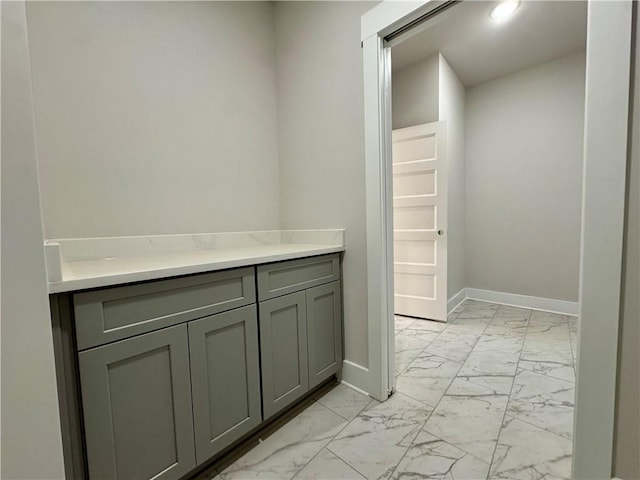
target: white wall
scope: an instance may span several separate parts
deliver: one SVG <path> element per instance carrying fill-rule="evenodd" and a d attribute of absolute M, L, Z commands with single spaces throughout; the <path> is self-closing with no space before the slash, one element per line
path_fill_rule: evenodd
<path fill-rule="evenodd" d="M 437 121 L 438 117 L 439 65 L 439 53 L 424 60 L 392 73 L 392 128 L 395 129 Z M 392 50 L 392 62 L 393 60 L 393 48 Z"/>
<path fill-rule="evenodd" d="M 1 145 L 2 169 L 1 186 L 1 230 L 1 288 L 3 295 L 1 309 L 1 426 L 2 436 L 0 477 L 4 479 L 60 479 L 64 477 L 60 424 L 54 365 L 52 335 L 47 294 L 34 136 L 29 57 L 24 2 L 1 2 L 2 61 L 1 70 L 2 99 L 1 114 L 2 132 Z"/>
<path fill-rule="evenodd" d="M 28 2 L 27 9 L 32 58 L 36 122 L 45 238 L 254 230 L 279 228 L 278 160 L 273 5 L 269 2 Z"/>
<path fill-rule="evenodd" d="M 465 241 L 465 100 L 466 91 L 464 86 L 443 55 L 440 53 L 438 72 L 438 120 L 447 122 L 447 171 L 448 201 L 447 264 L 447 295 L 449 300 L 466 286 Z"/>
<path fill-rule="evenodd" d="M 360 45 L 360 16 L 375 5 L 369 2 L 276 2 L 276 23 L 280 162 L 281 216 L 283 228 L 307 228 L 342 227 L 347 229 L 347 248 L 344 258 L 344 318 L 346 359 L 363 366 L 368 365 L 367 329 L 365 184 L 362 55 Z"/>
<path fill-rule="evenodd" d="M 466 240 L 467 287 L 571 301 L 578 301 L 581 205 L 581 181 L 583 145 L 585 53 L 578 53 L 493 80 L 467 90 L 466 115 Z"/>
<path fill-rule="evenodd" d="M 360 16 L 375 4 L 352 2 L 267 3 L 167 2 L 159 3 L 29 3 L 28 9 L 33 55 L 38 146 L 41 155 L 42 201 L 47 238 L 59 237 L 274 228 L 346 227 L 348 248 L 343 262 L 345 351 L 346 359 L 366 367 L 368 360 L 367 342 L 365 208 L 362 67 L 360 43 Z M 55 392 L 50 392 L 45 401 L 56 403 Z M 281 85 L 276 93 L 276 66 Z M 278 157 L 278 140 L 282 142 L 280 163 Z M 274 34 L 274 21 L 279 27 L 278 39 Z"/>

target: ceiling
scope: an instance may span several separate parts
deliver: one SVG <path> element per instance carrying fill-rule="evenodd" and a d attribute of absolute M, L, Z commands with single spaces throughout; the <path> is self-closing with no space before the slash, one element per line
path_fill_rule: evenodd
<path fill-rule="evenodd" d="M 423 26 L 428 26 L 396 46 L 392 47 L 392 67 L 396 71 L 418 62 L 440 51 L 445 57 L 464 85 L 468 87 L 547 61 L 584 49 L 586 44 L 587 1 L 524 1 L 511 18 L 502 23 L 497 23 L 488 16 L 496 1 L 467 1 L 453 6 Z"/>

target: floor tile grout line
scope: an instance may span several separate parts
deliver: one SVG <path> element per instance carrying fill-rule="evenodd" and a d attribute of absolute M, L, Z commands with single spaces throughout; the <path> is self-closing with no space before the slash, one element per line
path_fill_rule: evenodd
<path fill-rule="evenodd" d="M 457 376 L 464 363 L 464 361 L 460 363 L 460 367 L 458 369 L 456 373 L 452 378 L 451 381 L 445 390 L 443 395 L 441 396 L 436 404 L 427 416 L 427 417 L 418 430 L 416 434 L 413 438 L 411 442 L 408 447 L 398 461 L 395 466 L 388 478 L 391 478 L 397 470 L 399 466 L 402 462 L 408 452 L 412 447 L 416 439 L 424 429 L 427 423 L 431 417 L 446 394 L 446 392 L 449 388 L 454 379 L 458 377 Z M 438 337 L 446 330 L 448 326 L 439 333 L 439 334 L 434 340 Z M 407 396 L 410 398 L 414 398 L 408 395 L 404 394 L 402 394 Z M 420 403 L 425 404 L 422 402 L 417 400 L 417 399 L 413 399 L 419 402 Z M 397 392 L 401 394 L 403 393 L 401 392 Z M 440 440 L 444 441 L 446 440 L 442 439 Z M 465 453 L 469 453 L 467 452 L 465 451 Z M 464 311 L 465 309 L 461 310 Z M 405 371 L 407 367 L 406 366 Z M 474 346 L 475 348 L 475 343 Z M 425 349 L 427 348 L 426 346 Z M 399 373 L 398 376 L 400 375 Z"/>
<path fill-rule="evenodd" d="M 456 378 L 460 378 L 459 373 L 468 358 L 473 352 L 488 328 L 496 317 L 497 313 L 501 307 L 497 308 L 499 309 L 494 310 L 492 317 L 486 317 L 490 319 L 484 326 L 480 334 L 474 343 L 471 349 L 462 362 L 460 367 L 452 379 L 444 393 L 439 400 L 438 405 L 442 399 L 447 396 L 447 392 Z M 465 450 L 454 444 L 450 444 L 469 455 L 481 461 L 486 464 L 487 462 L 479 458 L 473 454 Z M 491 470 L 493 459 L 493 454 L 492 456 L 491 462 L 488 463 L 489 469 L 487 473 L 487 478 Z M 504 421 L 504 413 L 503 415 L 503 420 L 501 424 L 501 427 L 498 433 L 498 440 L 502 429 L 502 424 Z M 512 376 L 512 389 L 513 387 L 513 382 L 516 376 Z M 510 398 L 510 393 L 507 397 L 507 405 Z M 461 311 L 460 313 L 466 312 L 466 308 Z M 496 305 L 489 302 L 484 302 L 493 305 Z M 440 439 L 445 442 L 448 443 L 445 439 Z M 531 313 L 529 310 L 529 318 Z M 474 376 L 466 376 L 472 378 Z M 495 453 L 495 446 L 494 448 L 494 455 Z M 437 438 L 441 438 L 435 435 Z M 496 447 L 497 445 L 497 439 L 496 441 Z M 433 412 L 431 412 L 430 417 Z M 506 413 L 506 406 L 505 411 Z M 429 432 L 428 433 L 433 434 Z"/>
<path fill-rule="evenodd" d="M 328 445 L 345 429 L 350 425 L 352 421 L 358 417 L 375 399 L 371 399 L 363 408 L 353 419 L 349 420 L 346 419 L 328 407 L 324 405 L 317 400 L 313 403 L 317 403 L 344 420 L 346 422 L 344 426 L 321 447 L 312 458 L 298 469 L 295 473 L 289 480 L 293 480 L 311 461 L 317 457 L 322 450 L 326 448 L 333 454 L 346 464 L 352 468 L 357 472 L 362 475 L 358 470 L 353 467 L 353 466 L 346 462 L 336 454 L 332 450 L 328 449 Z"/>
<path fill-rule="evenodd" d="M 497 311 L 496 309 L 491 317 L 484 317 L 489 318 L 489 322 L 485 325 L 480 334 L 469 351 L 461 361 L 453 360 L 434 354 L 429 353 L 431 352 L 425 352 L 438 357 L 446 359 L 446 360 L 461 364 L 461 368 L 477 344 L 480 338 L 484 333 L 492 321 L 495 317 Z M 438 339 L 453 323 L 446 322 L 446 325 L 430 343 L 422 349 L 418 356 L 414 359 L 398 373 L 396 374 L 396 378 L 406 371 L 411 364 L 420 356 L 420 353 L 424 353 L 426 349 Z M 465 306 L 458 314 L 456 318 L 461 314 L 468 310 Z M 455 378 L 457 377 L 460 369 L 457 370 Z"/>
<path fill-rule="evenodd" d="M 575 380 L 568 380 L 565 378 L 561 378 L 557 376 L 549 374 L 543 373 L 533 370 L 528 369 L 524 367 L 519 366 L 520 369 L 535 375 L 537 375 L 555 380 L 572 384 L 575 386 L 576 383 Z M 529 362 L 536 362 L 534 361 L 528 360 L 524 360 L 522 361 Z M 545 363 L 543 362 L 538 362 L 541 363 Z M 575 371 L 574 374 L 575 376 Z"/>
<path fill-rule="evenodd" d="M 457 378 L 460 371 L 466 360 L 476 346 L 484 332 L 491 322 L 495 317 L 497 311 L 496 309 L 478 337 L 470 351 L 462 362 L 460 362 L 460 366 L 452 378 L 436 404 L 433 408 L 412 440 L 411 443 L 397 463 L 390 476 L 391 478 L 397 470 L 400 464 L 414 444 L 415 440 L 422 431 L 424 431 L 446 443 L 453 446 L 459 450 L 481 461 L 486 464 L 486 462 L 476 457 L 476 456 L 454 444 L 452 444 L 441 438 L 425 430 L 425 427 L 431 417 L 437 408 L 451 386 L 454 380 Z M 398 392 L 421 403 L 428 406 L 427 404 L 401 392 Z M 467 309 L 463 309 L 461 313 L 462 313 Z M 491 467 L 491 464 L 489 464 L 489 471 Z M 445 328 L 441 333 L 447 328 Z"/>
<path fill-rule="evenodd" d="M 333 450 L 329 449 L 328 444 L 325 448 L 343 463 L 360 475 L 365 479 L 367 478 L 366 475 L 365 475 L 352 465 L 335 452 Z"/>
<path fill-rule="evenodd" d="M 571 329 L 569 322 L 569 318 L 576 318 L 577 321 L 577 316 L 571 315 L 561 315 L 564 319 L 564 323 L 567 328 L 569 349 L 571 353 L 570 363 L 566 366 L 573 369 L 573 380 L 569 380 L 554 375 L 543 373 L 538 372 L 534 370 L 530 370 L 523 367 L 518 367 L 533 373 L 555 379 L 572 383 L 573 383 L 575 387 L 576 381 L 576 367 L 575 369 L 576 361 L 576 357 L 574 356 L 577 352 L 574 351 L 572 338 Z M 553 362 L 546 362 L 543 360 L 526 360 L 525 358 L 524 362 L 539 363 L 555 363 Z M 556 325 L 563 325 L 561 323 Z M 527 329 L 527 335 L 529 330 Z M 575 405 L 575 398 L 574 403 Z"/>
<path fill-rule="evenodd" d="M 395 468 L 393 469 L 389 478 L 393 476 L 397 469 L 400 464 L 408 452 L 412 447 L 415 441 L 415 440 L 424 429 L 427 423 L 437 408 L 440 402 L 445 395 L 443 394 L 440 398 L 436 404 L 429 413 L 424 421 L 411 441 L 408 448 L 405 451 L 399 460 L 396 464 Z M 399 393 L 413 399 L 414 398 L 400 392 Z M 415 399 L 414 400 L 425 405 L 427 405 Z"/>
<path fill-rule="evenodd" d="M 343 458 L 334 451 L 329 448 L 328 446 L 332 441 L 336 439 L 339 434 L 353 421 L 370 405 L 378 400 L 372 399 L 360 412 L 359 414 L 346 424 L 344 428 L 340 430 L 324 448 L 326 448 L 333 454 L 343 462 L 359 474 L 365 479 L 368 477 L 365 475 Z M 382 401 L 377 403 L 382 404 Z M 411 398 L 413 397 L 408 397 Z"/>
<path fill-rule="evenodd" d="M 427 348 L 440 336 L 442 332 L 446 330 L 447 326 L 445 326 L 442 331 L 437 332 L 433 332 L 437 334 L 427 345 L 420 350 L 420 353 L 400 371 L 396 371 L 394 378 L 396 378 L 406 371 L 410 364 L 414 362 L 426 348 Z M 409 329 L 407 327 L 400 331 L 394 331 L 394 341 L 396 336 L 403 333 L 403 331 Z M 394 316 L 394 323 L 395 321 L 395 315 Z M 417 319 L 414 321 L 418 321 Z M 409 349 L 408 351 L 413 349 Z M 426 320 L 429 321 L 431 320 Z M 414 349 L 417 350 L 419 349 Z"/>
<path fill-rule="evenodd" d="M 428 331 L 437 332 L 435 331 L 429 330 L 416 329 L 412 329 L 411 326 L 417 322 L 427 321 L 432 322 L 436 324 L 442 325 L 444 326 L 443 330 L 449 324 L 448 320 L 443 322 L 444 321 L 433 320 L 414 317 L 409 317 L 401 315 L 394 314 L 394 326 L 395 324 L 395 317 L 408 318 L 414 319 L 409 325 L 402 328 L 398 333 L 399 333 L 405 330 L 424 331 Z M 438 333 L 441 331 L 437 331 Z"/>
<path fill-rule="evenodd" d="M 419 358 L 422 353 L 429 353 L 429 355 L 444 359 L 449 362 L 459 363 L 460 365 L 455 374 L 452 378 L 450 383 L 446 386 L 445 393 L 447 391 L 454 379 L 458 377 L 458 373 L 466 361 L 466 360 L 475 347 L 477 343 L 482 335 L 482 333 L 478 337 L 467 355 L 460 362 L 443 357 L 429 352 L 425 352 L 428 347 L 448 328 L 445 327 L 432 342 L 421 350 L 421 352 L 398 373 L 397 373 L 395 377 L 396 379 L 408 370 L 411 365 Z M 419 402 L 424 403 L 420 400 L 410 397 Z M 426 402 L 425 405 L 430 406 Z M 484 331 L 486 329 L 486 325 Z"/>
<path fill-rule="evenodd" d="M 496 317 L 501 308 L 499 305 L 497 309 L 493 310 L 493 314 L 489 317 L 481 317 L 483 318 L 487 318 L 488 320 L 482 329 L 479 336 L 478 336 L 469 352 L 460 363 L 460 367 L 458 369 L 456 373 L 451 379 L 444 393 L 440 398 L 431 412 L 424 423 L 421 430 L 424 430 L 424 427 L 437 407 L 445 396 L 447 396 L 447 393 L 456 378 L 460 378 L 459 374 L 466 361 L 471 354 L 475 349 L 483 335 L 485 335 L 486 331 L 491 325 L 493 321 Z M 502 375 L 506 377 L 511 377 L 512 381 L 511 389 L 509 395 L 502 395 L 507 397 L 507 406 L 505 406 L 505 411 L 503 414 L 503 418 L 498 435 L 498 440 L 502 429 L 502 423 L 504 422 L 504 418 L 509 401 L 510 401 L 511 393 L 515 379 L 515 372 L 514 375 Z M 423 352 L 443 333 L 447 330 L 449 326 L 454 325 L 451 323 L 446 326 L 432 342 L 421 351 Z M 452 444 L 453 445 L 460 450 L 485 463 L 487 462 L 479 458 L 456 445 Z M 418 357 L 408 364 L 397 376 L 398 376 L 406 371 L 412 363 L 414 363 L 416 359 L 419 358 L 420 353 Z M 519 364 L 521 354 L 524 343 L 524 339 L 526 336 L 526 332 L 525 332 L 519 352 L 519 356 L 518 363 Z M 531 309 L 525 309 L 528 310 L 527 321 L 527 332 L 529 327 L 529 322 L 531 315 Z M 423 402 L 410 396 L 411 395 L 403 394 L 425 405 L 430 406 Z M 456 318 L 461 314 L 465 312 L 469 311 L 468 308 L 463 308 Z M 489 470 L 491 470 L 493 459 L 493 454 L 492 456 L 491 463 L 489 463 Z M 496 305 L 489 302 L 482 302 L 491 305 Z M 408 450 L 406 450 L 402 458 L 404 458 Z M 447 443 L 445 439 L 440 439 Z M 516 368 L 516 374 L 517 372 L 518 365 Z M 434 354 L 430 354 L 430 355 L 438 356 Z M 494 445 L 494 455 L 495 453 L 495 447 Z M 437 356 L 440 358 L 445 358 L 443 357 Z M 453 360 L 446 359 L 446 360 L 453 361 Z M 496 441 L 496 447 L 497 445 L 497 439 Z M 470 376 L 471 378 L 474 376 Z M 395 471 L 397 469 L 397 465 Z"/>
<path fill-rule="evenodd" d="M 464 360 L 461 362 L 454 361 L 434 354 L 429 354 L 430 356 L 445 360 L 450 363 L 459 363 L 460 365 L 456 371 L 456 373 L 452 376 L 443 393 L 438 401 L 434 407 L 424 401 L 416 398 L 407 393 L 397 390 L 396 392 L 408 397 L 430 408 L 432 408 L 432 412 L 428 416 L 427 421 L 431 414 L 436 408 L 442 398 L 446 395 L 446 391 L 448 390 L 455 379 L 458 378 L 458 374 L 464 363 Z M 403 371 L 403 373 L 417 360 L 421 357 L 416 357 Z"/>
<path fill-rule="evenodd" d="M 526 330 L 520 350 L 518 357 L 518 361 L 516 365 L 516 369 L 512 381 L 512 383 L 502 420 L 500 424 L 500 428 L 498 432 L 498 435 L 492 456 L 489 468 L 488 477 L 490 476 L 493 469 L 494 462 L 497 449 L 502 432 L 504 428 L 504 423 L 511 400 L 512 395 L 516 377 L 518 372 L 519 365 L 527 335 L 529 330 L 532 313 L 530 309 L 527 319 L 527 326 Z"/>
<path fill-rule="evenodd" d="M 333 452 L 328 449 L 329 442 L 330 443 L 335 439 L 335 435 L 324 445 L 310 458 L 308 462 L 307 462 L 298 469 L 289 480 L 292 480 L 308 465 L 325 449 L 329 450 L 331 453 L 335 455 Z M 347 426 L 350 422 L 347 422 L 347 423 L 343 429 Z M 341 431 L 337 433 L 339 433 L 343 430 L 339 430 Z M 341 458 L 340 460 L 344 462 Z"/>
<path fill-rule="evenodd" d="M 424 429 L 426 422 L 422 429 L 424 432 L 437 438 L 441 441 L 449 445 L 454 447 L 462 452 L 487 465 L 490 466 L 490 464 L 485 460 L 479 457 L 475 454 L 467 451 L 460 446 L 439 436 L 430 431 Z M 501 396 L 506 396 L 504 395 L 498 395 Z"/>
<path fill-rule="evenodd" d="M 401 370 L 396 372 L 395 377 L 396 378 L 405 372 L 412 363 L 419 357 L 422 352 L 424 352 L 424 349 L 421 349 L 418 354 Z M 407 351 L 413 351 L 414 349 L 409 349 L 411 350 L 404 350 Z M 419 350 L 417 349 L 415 349 L 415 350 Z"/>
<path fill-rule="evenodd" d="M 535 424 L 530 421 L 523 419 L 512 414 L 506 413 L 504 418 L 509 417 L 533 427 L 546 432 L 560 438 L 568 441 L 573 442 L 573 439 L 557 433 L 547 429 L 547 428 Z"/>
<path fill-rule="evenodd" d="M 497 310 L 496 310 L 482 330 L 482 331 L 473 344 L 473 345 L 461 363 L 461 366 L 456 373 L 454 379 L 457 378 L 462 367 L 466 362 L 469 356 L 474 350 L 484 333 L 495 317 Z M 450 384 L 447 388 L 447 391 L 450 386 Z M 466 310 L 462 310 L 464 311 L 460 313 L 462 313 Z M 446 390 L 445 393 L 446 396 Z"/>
<path fill-rule="evenodd" d="M 417 437 L 422 430 L 427 421 L 433 411 L 432 410 L 427 417 L 427 420 L 424 421 L 416 434 L 413 438 L 409 447 L 405 451 L 401 458 L 397 463 L 394 469 L 391 474 L 388 478 L 390 478 L 393 474 L 411 446 L 413 442 Z M 332 450 L 330 450 L 333 454 L 350 467 L 366 479 L 367 477 L 348 462 L 341 457 L 335 452 Z M 401 392 L 394 392 L 405 396 L 426 406 L 431 407 Z M 334 439 L 338 436 L 336 435 Z"/>
<path fill-rule="evenodd" d="M 321 402 L 320 399 L 316 399 L 315 401 L 321 405 L 345 420 L 345 421 L 350 422 L 356 417 L 371 403 L 372 397 L 366 397 L 370 400 L 361 408 L 360 408 L 354 417 L 350 419 L 345 417 L 330 407 Z"/>
<path fill-rule="evenodd" d="M 489 320 L 483 328 L 481 333 L 476 340 L 471 349 L 461 364 L 460 368 L 458 370 L 455 375 L 451 380 L 445 391 L 438 401 L 436 406 L 430 414 L 422 428 L 424 431 L 426 424 L 433 413 L 442 400 L 443 398 L 447 396 L 447 392 L 450 388 L 455 379 L 459 378 L 459 374 L 466 361 L 471 354 L 474 350 L 484 333 L 495 317 L 499 309 L 496 309 L 493 314 L 489 319 Z M 436 435 L 428 431 L 426 432 L 457 448 L 462 451 L 466 454 L 470 455 L 486 464 L 487 462 L 479 458 L 475 455 L 460 447 L 454 444 L 450 443 Z M 487 478 L 491 467 L 491 463 L 489 463 L 489 469 L 487 473 Z M 462 313 L 467 309 L 463 309 Z"/>
<path fill-rule="evenodd" d="M 450 363 L 464 364 L 464 360 L 462 361 L 452 360 L 443 356 L 431 353 L 432 352 L 427 352 L 423 350 L 403 371 L 403 373 L 406 372 L 406 369 L 419 359 L 423 358 L 427 358 L 426 356 L 424 357 L 419 356 L 424 353 L 429 355 L 427 356 L 431 357 L 435 357 L 438 359 L 440 359 Z"/>
<path fill-rule="evenodd" d="M 292 480 L 308 465 L 322 452 L 335 437 L 332 437 L 327 444 L 326 444 L 319 449 L 318 452 L 311 457 L 308 462 L 307 462 L 298 469 L 288 480 Z"/>
<path fill-rule="evenodd" d="M 429 408 L 432 411 L 435 410 L 435 407 L 427 403 L 422 400 L 420 400 L 404 392 L 400 391 L 395 391 L 394 394 L 397 393 L 409 398 L 414 401 L 419 403 L 424 406 Z M 430 412 L 428 416 L 426 417 L 430 417 L 431 413 L 432 412 Z M 439 399 L 437 403 L 436 401 L 436 406 L 439 402 Z"/>
<path fill-rule="evenodd" d="M 313 460 L 323 449 L 327 448 L 330 443 L 368 406 L 375 400 L 371 399 L 356 416 L 351 420 L 346 419 L 330 408 L 324 405 L 317 399 L 302 411 L 300 413 L 304 412 L 310 407 L 316 404 L 321 406 L 338 417 L 345 421 L 345 425 L 320 448 L 313 457 L 298 469 L 288 480 L 293 480 L 297 474 Z M 232 463 L 229 467 L 234 464 L 254 449 L 251 449 L 242 456 Z M 226 476 L 223 472 L 218 471 L 217 475 L 220 475 L 221 480 L 225 480 Z M 290 423 L 288 421 L 285 425 L 284 423 L 281 428 Z M 340 460 L 346 463 L 341 457 Z M 352 469 L 352 466 L 347 463 Z M 336 454 L 331 451 L 334 455 Z"/>
<path fill-rule="evenodd" d="M 391 478 L 397 470 L 400 465 L 410 449 L 413 447 L 415 441 L 420 434 L 423 430 L 430 417 L 435 409 L 435 407 L 429 414 L 426 419 L 421 425 L 414 437 L 412 439 L 408 447 L 404 452 L 387 478 Z"/>
<path fill-rule="evenodd" d="M 454 362 L 456 363 L 460 363 L 460 366 L 453 377 L 451 381 L 447 386 L 444 393 L 438 402 L 439 403 L 442 398 L 446 395 L 446 393 L 455 379 L 458 378 L 459 373 L 469 356 L 473 351 L 477 345 L 484 332 L 495 316 L 495 311 L 494 314 L 489 321 L 482 330 L 481 334 L 478 337 L 473 344 L 469 352 L 464 358 L 461 362 Z M 462 313 L 467 309 L 463 309 Z M 444 358 L 443 356 L 438 358 Z"/>

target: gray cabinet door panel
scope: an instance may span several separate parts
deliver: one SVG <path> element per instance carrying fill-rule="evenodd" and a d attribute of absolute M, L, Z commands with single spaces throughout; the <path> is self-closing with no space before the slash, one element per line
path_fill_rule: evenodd
<path fill-rule="evenodd" d="M 340 279 L 339 254 L 330 254 L 258 266 L 257 270 L 258 280 L 258 295 L 260 301 L 284 295 Z"/>
<path fill-rule="evenodd" d="M 189 335 L 192 388 L 197 463 L 201 464 L 261 423 L 257 312 L 256 305 L 251 305 L 198 320 L 188 323 Z"/>
<path fill-rule="evenodd" d="M 187 331 L 186 325 L 180 325 L 79 353 L 79 364 L 84 415 L 89 476 L 94 479 L 152 479 L 159 480 L 178 479 L 195 467 L 195 461 Z"/>
<path fill-rule="evenodd" d="M 306 393 L 309 389 L 307 347 L 307 332 L 305 291 L 269 300 L 260 303 L 260 328 L 263 404 L 263 413 L 265 420 Z"/>
<path fill-rule="evenodd" d="M 309 383 L 311 389 L 333 375 L 341 368 L 342 360 L 342 310 L 340 281 L 316 287 L 306 290 L 306 299 L 308 334 Z"/>
<path fill-rule="evenodd" d="M 114 341 L 250 304 L 255 302 L 255 280 L 253 268 L 243 268 L 119 287 L 110 288 L 77 294 L 73 295 L 78 349 L 82 350 Z"/>

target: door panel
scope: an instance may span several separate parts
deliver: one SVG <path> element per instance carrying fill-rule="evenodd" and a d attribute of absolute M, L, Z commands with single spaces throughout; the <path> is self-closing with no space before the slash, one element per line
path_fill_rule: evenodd
<path fill-rule="evenodd" d="M 435 158 L 437 149 L 440 146 L 436 144 L 436 138 L 432 131 L 426 128 L 422 128 L 433 124 L 415 126 L 402 129 L 398 129 L 393 132 L 393 144 L 392 148 L 393 158 L 393 164 L 402 163 Z"/>
<path fill-rule="evenodd" d="M 436 257 L 436 249 L 437 241 L 424 236 L 423 238 L 411 238 L 407 236 L 397 235 L 394 241 L 394 262 L 399 263 L 415 263 L 427 265 L 435 265 Z"/>
<path fill-rule="evenodd" d="M 446 305 L 447 301 L 446 282 L 447 269 L 446 264 L 447 193 L 446 188 L 446 122 L 437 122 L 393 131 L 393 185 L 394 249 L 394 301 L 396 314 L 446 321 Z"/>
<path fill-rule="evenodd" d="M 79 353 L 79 360 L 89 474 L 91 478 L 128 479 L 178 479 L 195 467 L 187 329 L 185 324 L 88 350 Z"/>
<path fill-rule="evenodd" d="M 202 463 L 250 431 L 261 422 L 259 371 L 257 319 L 257 313 L 255 305 L 245 307 L 211 316 L 188 323 L 189 336 L 195 435 L 197 464 Z"/>
<path fill-rule="evenodd" d="M 428 198 L 411 198 L 409 202 L 404 199 L 394 199 L 394 231 L 431 231 L 435 233 L 437 225 L 437 207 L 434 203 L 434 199 Z"/>
<path fill-rule="evenodd" d="M 393 192 L 400 192 L 404 195 L 410 196 L 415 195 L 430 195 L 436 193 L 436 173 L 434 169 L 425 169 L 424 171 L 396 173 L 393 179 Z"/>
<path fill-rule="evenodd" d="M 417 273 L 403 272 L 396 270 L 394 277 L 394 279 L 397 291 L 401 292 L 405 295 L 429 299 L 436 299 L 436 282 L 435 275 L 429 275 L 421 273 Z"/>

